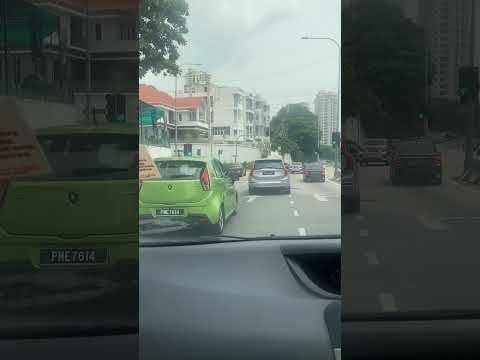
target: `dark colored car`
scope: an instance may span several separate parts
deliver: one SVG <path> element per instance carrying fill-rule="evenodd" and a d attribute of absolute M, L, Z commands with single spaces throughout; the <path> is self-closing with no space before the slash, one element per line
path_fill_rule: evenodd
<path fill-rule="evenodd" d="M 320 162 L 314 162 L 312 163 L 307 163 L 304 165 L 303 178 L 304 182 L 325 182 L 325 170 L 324 165 Z"/>
<path fill-rule="evenodd" d="M 419 182 L 440 185 L 442 182 L 442 163 L 441 154 L 437 149 L 435 145 L 432 141 L 424 140 L 418 141 L 407 141 L 399 143 L 392 160 L 390 171 L 390 178 L 393 185 L 398 185 L 402 183 L 413 182 Z"/>
<path fill-rule="evenodd" d="M 237 180 L 241 177 L 246 175 L 246 170 L 241 163 L 235 163 L 233 164 L 229 164 L 227 167 L 228 172 Z"/>

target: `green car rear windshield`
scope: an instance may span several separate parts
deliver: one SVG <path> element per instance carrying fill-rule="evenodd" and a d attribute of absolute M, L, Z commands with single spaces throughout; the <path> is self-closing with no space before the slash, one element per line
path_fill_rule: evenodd
<path fill-rule="evenodd" d="M 200 178 L 202 170 L 206 167 L 206 163 L 201 161 L 187 160 L 162 160 L 155 162 L 159 170 L 162 179 L 171 180 L 177 179 L 188 180 L 195 180 Z"/>

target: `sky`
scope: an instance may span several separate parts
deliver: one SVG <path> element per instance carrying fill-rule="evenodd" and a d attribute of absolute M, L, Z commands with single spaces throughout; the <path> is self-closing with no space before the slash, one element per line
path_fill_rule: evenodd
<path fill-rule="evenodd" d="M 218 85 L 237 86 L 245 91 L 260 94 L 271 106 L 273 116 L 282 106 L 289 103 L 308 102 L 313 112 L 313 101 L 317 91 L 324 90 L 337 92 L 338 85 L 339 51 L 335 44 L 325 40 L 302 40 L 301 36 L 320 37 L 330 37 L 340 43 L 341 35 L 340 16 L 341 0 L 335 0 L 209 0 L 187 0 L 189 7 L 187 45 L 180 48 L 180 58 L 178 63 L 200 63 L 194 67 L 209 72 L 212 76 L 212 82 Z M 140 82 L 150 84 L 161 90 L 174 93 L 174 78 L 148 73 Z M 178 89 L 183 88 L 183 81 L 178 77 Z"/>

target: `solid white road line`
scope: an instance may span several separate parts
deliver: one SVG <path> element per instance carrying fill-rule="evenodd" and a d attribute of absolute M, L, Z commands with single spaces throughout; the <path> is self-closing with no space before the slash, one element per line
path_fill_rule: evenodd
<path fill-rule="evenodd" d="M 296 218 L 297 216 L 298 218 L 299 214 L 297 210 L 293 210 L 293 213 Z"/>
<path fill-rule="evenodd" d="M 368 229 L 361 229 L 360 232 L 360 237 L 367 237 L 369 236 L 369 232 Z"/>
<path fill-rule="evenodd" d="M 377 256 L 375 252 L 371 251 L 367 252 L 366 251 L 365 255 L 367 258 L 368 264 L 371 265 L 378 265 L 379 263 L 378 257 Z"/>
<path fill-rule="evenodd" d="M 379 296 L 379 300 L 382 312 L 394 312 L 398 311 L 398 309 L 395 303 L 395 300 L 392 294 L 386 293 L 380 293 Z"/>
<path fill-rule="evenodd" d="M 306 236 L 306 232 L 305 228 L 298 228 L 298 232 L 300 236 Z"/>

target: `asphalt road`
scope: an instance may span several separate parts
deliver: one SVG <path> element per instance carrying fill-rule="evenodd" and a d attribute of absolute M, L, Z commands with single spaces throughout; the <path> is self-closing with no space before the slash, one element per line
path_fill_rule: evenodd
<path fill-rule="evenodd" d="M 343 307 L 346 314 L 419 311 L 424 310 L 467 310 L 480 308 L 480 289 L 477 285 L 480 266 L 480 187 L 467 187 L 456 183 L 452 178 L 459 169 L 459 159 L 444 149 L 444 177 L 442 186 L 392 186 L 388 179 L 388 166 L 361 167 L 361 210 L 359 214 L 343 215 L 342 220 L 342 263 Z"/>
<path fill-rule="evenodd" d="M 224 234 L 242 236 L 267 236 L 272 234 L 278 236 L 341 234 L 341 204 L 340 197 L 341 185 L 327 179 L 324 183 L 304 183 L 301 174 L 291 174 L 291 194 L 268 194 L 252 196 L 248 194 L 248 180 L 246 176 L 236 183 L 239 196 L 239 209 L 237 215 L 231 218 L 229 222 L 225 225 Z"/>

